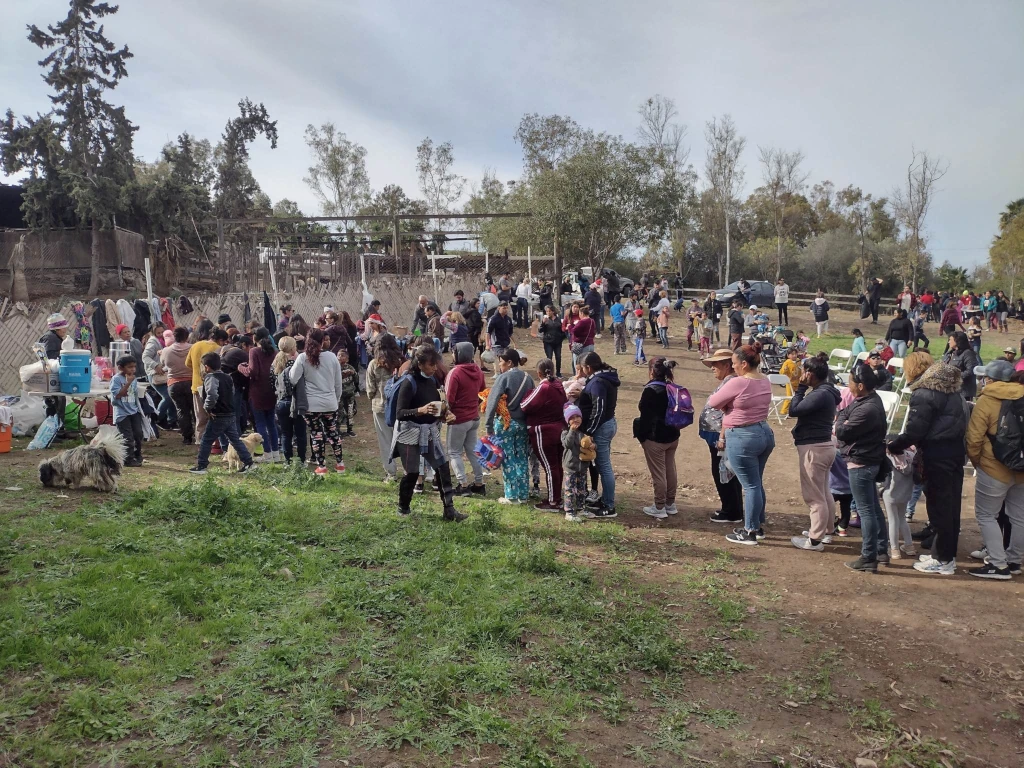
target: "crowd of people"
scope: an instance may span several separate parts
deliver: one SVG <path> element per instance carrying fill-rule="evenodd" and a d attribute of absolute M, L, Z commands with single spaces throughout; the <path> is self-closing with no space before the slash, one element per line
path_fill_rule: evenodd
<path fill-rule="evenodd" d="M 358 322 L 330 307 L 311 325 L 285 305 L 276 330 L 251 322 L 239 329 L 227 315 L 172 329 L 156 321 L 141 341 L 122 325 L 116 335 L 130 343 L 109 386 L 114 419 L 128 446 L 128 467 L 142 463 L 142 419 L 157 429 L 179 429 L 183 444 L 199 444 L 193 473 L 205 473 L 212 453 L 233 448 L 243 473 L 254 467 L 252 444 L 240 438 L 251 424 L 268 462 L 310 459 L 314 473 L 344 472 L 343 439 L 354 434 L 357 393 L 368 396 L 385 481 L 398 482 L 398 514 L 410 515 L 412 498 L 429 483 L 441 496 L 444 520 L 462 521 L 454 499 L 487 492 L 479 439 L 485 435 L 501 448 L 502 504 L 534 503 L 538 510 L 558 511 L 571 521 L 615 519 L 616 481 L 611 456 L 620 391 L 619 373 L 594 350 L 608 306 L 616 354 L 631 354 L 625 338 L 634 338 L 633 363 L 648 368 L 632 428 L 651 476 L 651 502 L 642 513 L 659 520 L 677 514 L 677 450 L 681 430 L 666 418 L 677 363 L 661 355 L 645 358 L 647 328 L 666 346 L 670 301 L 664 288 L 588 301 L 595 288 L 561 307 L 547 301 L 534 312 L 533 283 L 507 280 L 469 299 L 459 290 L 445 312 L 429 297 L 420 297 L 408 336 L 390 333 L 374 300 Z M 976 469 L 975 509 L 985 546 L 973 576 L 1005 580 L 1020 572 L 1024 543 L 1024 433 L 1004 434 L 1009 413 L 1024 430 L 1024 364 L 1014 363 L 1015 349 L 985 366 L 979 393 L 976 389 L 977 346 L 965 330 L 949 329 L 946 355 L 936 362 L 926 349 L 911 348 L 911 329 L 930 302 L 914 303 L 901 294 L 889 331 L 870 352 L 857 331 L 853 352 L 868 352 L 850 371 L 846 386 L 839 387 L 824 355 L 802 357 L 796 344 L 783 367 L 795 387 L 788 407 L 803 499 L 809 509 L 809 528 L 791 541 L 800 550 L 818 552 L 859 525 L 862 535 L 861 555 L 847 566 L 868 573 L 893 560 L 917 556 L 915 538 L 928 549 L 913 565 L 924 574 L 950 575 L 956 568 L 965 462 Z M 698 432 L 709 448 L 711 473 L 722 505 L 710 520 L 735 527 L 725 536 L 730 543 L 755 546 L 766 537 L 768 504 L 763 475 L 777 443 L 767 418 L 774 397 L 761 367 L 761 346 L 742 342 L 751 322 L 736 333 L 730 312 L 730 348 L 709 349 L 715 330 L 706 306 L 693 301 L 687 310 L 687 347 L 697 338 L 702 360 L 719 382 L 700 413 Z M 893 435 L 879 393 L 893 384 L 887 361 L 901 352 L 911 396 L 903 430 Z M 545 356 L 531 365 L 515 343 L 515 333 L 527 328 L 543 342 Z M 927 500 L 928 526 L 915 537 L 908 526 L 922 492 Z M 523 286 L 531 290 L 525 312 L 499 295 Z M 55 315 L 43 345 L 59 349 L 63 326 Z M 139 396 L 140 378 L 157 391 L 157 402 Z M 1005 322 L 998 303 L 990 307 L 995 331 Z M 563 377 L 563 343 L 569 342 L 568 370 Z M 947 301 L 940 318 L 960 309 Z"/>

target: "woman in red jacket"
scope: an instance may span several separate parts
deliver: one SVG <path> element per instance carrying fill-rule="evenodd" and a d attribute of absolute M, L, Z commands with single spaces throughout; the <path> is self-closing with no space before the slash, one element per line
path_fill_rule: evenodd
<path fill-rule="evenodd" d="M 455 364 L 445 379 L 445 391 L 449 410 L 455 417 L 454 421 L 448 424 L 446 448 L 458 484 L 454 490 L 454 495 L 465 496 L 473 493 L 481 495 L 485 493 L 482 467 L 474 452 L 478 432 L 480 413 L 479 395 L 485 387 L 484 373 L 474 361 L 475 347 L 473 343 L 464 341 L 455 344 L 453 355 Z M 463 459 L 463 453 L 467 457 L 474 474 L 473 486 L 467 486 L 467 475 Z"/>
<path fill-rule="evenodd" d="M 562 511 L 562 486 L 563 480 L 561 435 L 564 427 L 563 408 L 567 401 L 563 386 L 555 377 L 554 365 L 551 360 L 543 359 L 537 365 L 539 385 L 523 399 L 520 406 L 526 418 L 527 430 L 532 450 L 538 458 L 546 475 L 548 492 L 546 501 L 535 506 L 537 510 Z"/>
<path fill-rule="evenodd" d="M 585 305 L 580 308 L 580 320 L 571 328 L 570 347 L 572 351 L 572 361 L 574 368 L 583 357 L 590 352 L 594 351 L 594 347 L 597 328 L 596 322 L 591 317 L 590 308 Z"/>

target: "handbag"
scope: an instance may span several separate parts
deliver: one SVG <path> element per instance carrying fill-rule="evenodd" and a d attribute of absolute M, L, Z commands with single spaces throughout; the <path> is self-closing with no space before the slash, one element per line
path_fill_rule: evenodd
<path fill-rule="evenodd" d="M 570 342 L 570 350 L 573 355 L 579 355 L 582 351 L 584 347 L 583 343 L 577 342 Z"/>

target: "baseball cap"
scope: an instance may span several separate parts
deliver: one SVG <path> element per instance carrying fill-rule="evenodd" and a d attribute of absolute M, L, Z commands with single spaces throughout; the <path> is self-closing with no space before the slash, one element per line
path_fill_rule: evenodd
<path fill-rule="evenodd" d="M 881 358 L 881 353 L 877 350 L 873 350 L 868 353 L 868 358 Z"/>
<path fill-rule="evenodd" d="M 1016 354 L 1017 350 L 1013 347 L 1007 347 L 1003 349 L 1004 353 L 1011 353 Z"/>
<path fill-rule="evenodd" d="M 758 309 L 757 305 L 750 304 L 749 309 L 754 310 Z"/>

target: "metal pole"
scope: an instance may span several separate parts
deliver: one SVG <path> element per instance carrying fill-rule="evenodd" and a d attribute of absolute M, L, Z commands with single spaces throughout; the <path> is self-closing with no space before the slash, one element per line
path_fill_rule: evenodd
<path fill-rule="evenodd" d="M 436 262 L 436 256 L 433 252 L 431 255 L 432 270 L 433 288 L 434 299 L 436 302 L 438 295 L 437 283 Z"/>
<path fill-rule="evenodd" d="M 489 251 L 485 251 L 485 274 L 489 274 L 490 273 L 489 264 Z"/>
<path fill-rule="evenodd" d="M 147 295 L 148 299 L 152 300 L 153 294 L 151 268 L 151 260 L 147 256 L 144 260 L 146 282 L 147 288 Z"/>
<path fill-rule="evenodd" d="M 227 258 L 225 253 L 224 232 L 223 219 L 217 219 L 217 226 L 218 250 L 218 269 L 220 270 L 223 277 L 226 270 Z"/>
<path fill-rule="evenodd" d="M 532 283 L 532 253 L 531 248 L 532 247 L 528 246 L 528 276 Z"/>

